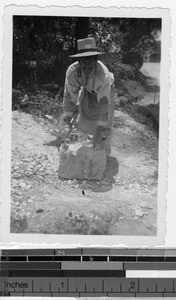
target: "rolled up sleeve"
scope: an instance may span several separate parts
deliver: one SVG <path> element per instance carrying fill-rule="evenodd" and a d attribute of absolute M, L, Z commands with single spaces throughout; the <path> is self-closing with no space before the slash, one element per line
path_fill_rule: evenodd
<path fill-rule="evenodd" d="M 64 113 L 70 116 L 73 112 L 77 103 L 79 93 L 80 85 L 78 79 L 77 80 L 75 69 L 69 67 L 66 73 L 65 85 L 64 90 L 63 105 L 63 109 Z"/>

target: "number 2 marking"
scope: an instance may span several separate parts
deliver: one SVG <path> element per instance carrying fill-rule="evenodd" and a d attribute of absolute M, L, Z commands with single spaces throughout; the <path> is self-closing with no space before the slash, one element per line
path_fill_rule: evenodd
<path fill-rule="evenodd" d="M 135 282 L 131 282 L 131 289 L 135 289 Z"/>

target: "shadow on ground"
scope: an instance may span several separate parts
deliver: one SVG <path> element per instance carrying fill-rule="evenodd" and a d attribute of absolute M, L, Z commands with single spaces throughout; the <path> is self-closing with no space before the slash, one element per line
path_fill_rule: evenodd
<path fill-rule="evenodd" d="M 83 181 L 79 182 L 79 186 L 80 188 L 89 190 L 95 193 L 102 193 L 107 192 L 113 189 L 113 185 L 115 182 L 115 177 L 118 173 L 119 171 L 119 163 L 115 157 L 110 156 L 108 157 L 107 158 L 107 163 L 106 168 L 104 172 L 103 179 L 100 181 L 91 180 L 93 181 L 87 181 L 86 185 L 85 186 L 81 183 L 85 181 Z"/>
<path fill-rule="evenodd" d="M 107 177 L 112 178 L 118 174 L 119 170 L 119 163 L 115 157 L 110 156 L 108 157 L 107 158 L 107 162 L 106 169 L 104 173 L 104 176 Z"/>

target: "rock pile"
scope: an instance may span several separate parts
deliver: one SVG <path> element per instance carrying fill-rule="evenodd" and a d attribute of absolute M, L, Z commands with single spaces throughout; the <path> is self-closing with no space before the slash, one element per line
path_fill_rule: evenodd
<path fill-rule="evenodd" d="M 125 105 L 130 102 L 136 102 L 144 98 L 145 92 L 145 76 L 133 65 L 120 62 L 121 60 L 120 56 L 116 53 L 112 53 L 110 54 L 106 54 L 105 56 L 103 55 L 101 59 L 102 61 L 114 75 L 115 79 L 115 85 L 116 93 L 118 96 L 118 98 L 116 102 L 116 105 Z"/>
<path fill-rule="evenodd" d="M 14 159 L 12 159 L 12 179 L 16 179 L 27 178 L 34 176 L 34 175 L 38 177 L 39 179 L 44 178 L 48 176 L 56 176 L 55 167 L 51 161 L 50 162 L 49 158 L 47 154 L 43 154 L 37 153 L 39 154 L 28 153 L 28 155 L 26 155 L 22 153 L 16 148 L 16 152 L 14 149 L 13 154 Z"/>
<path fill-rule="evenodd" d="M 144 97 L 145 93 L 144 87 L 138 81 L 138 74 L 136 73 L 139 73 L 134 67 L 120 63 L 114 68 L 115 83 L 116 89 L 121 106 L 122 105 L 124 105 L 130 102 L 135 102 L 140 100 Z"/>

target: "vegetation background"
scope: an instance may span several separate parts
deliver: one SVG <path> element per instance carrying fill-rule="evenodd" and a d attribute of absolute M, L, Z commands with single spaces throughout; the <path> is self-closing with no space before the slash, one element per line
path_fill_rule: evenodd
<path fill-rule="evenodd" d="M 119 69 L 114 70 L 114 60 L 116 68 L 118 63 L 133 66 L 133 74 L 135 69 L 139 70 L 144 61 L 156 54 L 160 55 L 160 42 L 158 42 L 158 34 L 161 30 L 161 19 L 123 18 L 97 18 L 87 17 L 23 16 L 13 16 L 13 82 L 12 105 L 13 110 L 19 107 L 25 111 L 42 116 L 46 114 L 54 116 L 58 116 L 62 109 L 62 100 L 66 69 L 74 61 L 68 56 L 77 52 L 77 38 L 86 38 L 89 34 L 94 37 L 96 41 L 98 49 L 107 53 L 100 58 L 116 76 L 116 87 L 124 89 L 122 83 L 118 81 L 119 73 L 124 80 L 129 74 L 129 70 Z M 136 80 L 144 87 L 146 83 L 145 77 L 140 74 L 135 74 Z M 132 95 L 132 100 L 140 100 L 141 96 L 137 95 L 137 97 Z"/>

